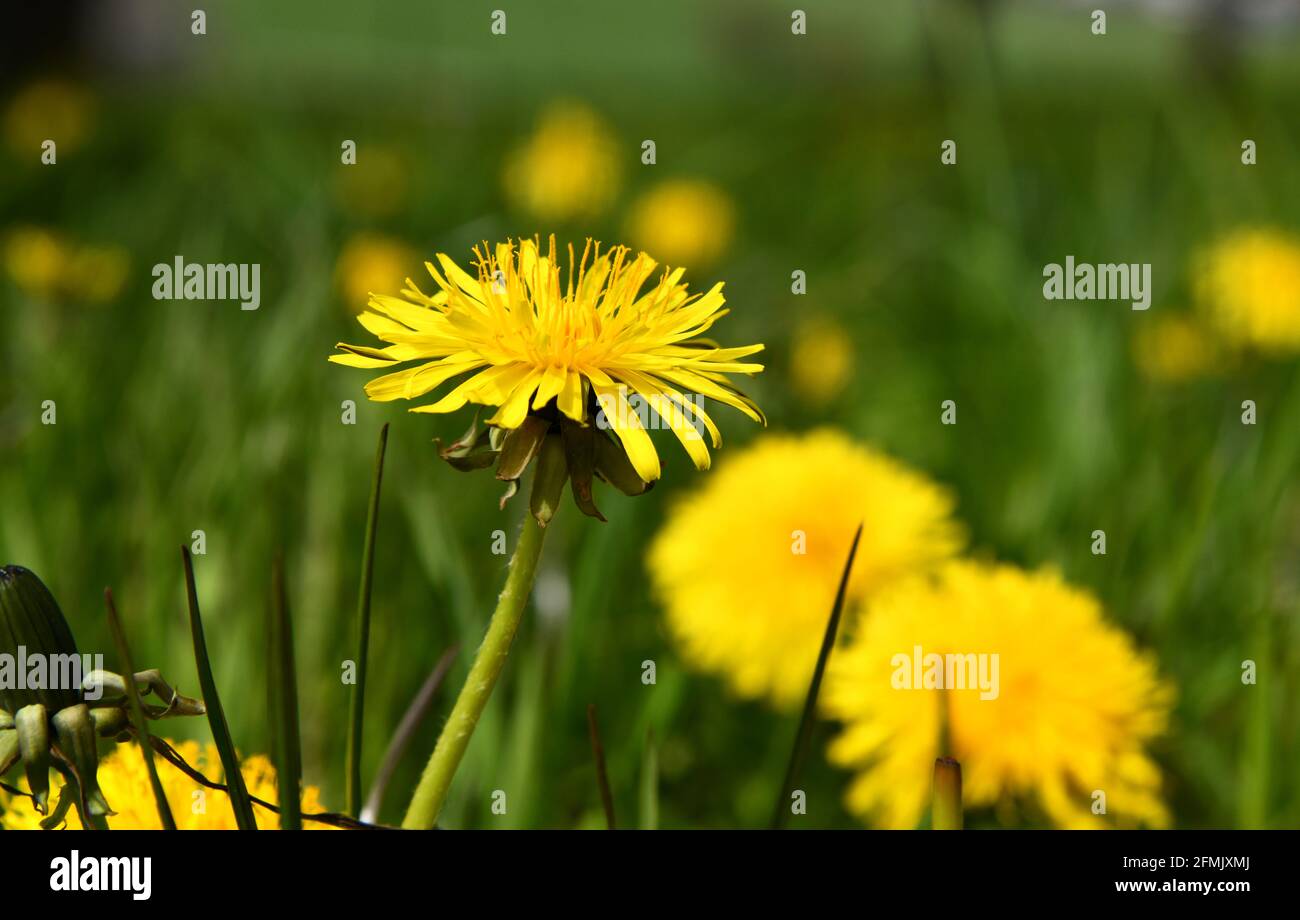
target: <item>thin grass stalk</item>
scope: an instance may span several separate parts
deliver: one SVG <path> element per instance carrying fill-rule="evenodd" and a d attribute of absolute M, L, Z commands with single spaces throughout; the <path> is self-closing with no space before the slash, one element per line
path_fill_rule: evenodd
<path fill-rule="evenodd" d="M 359 819 L 367 823 L 375 823 L 378 819 L 389 784 L 398 764 L 405 753 L 417 729 L 431 707 L 437 691 L 444 681 L 459 650 L 459 644 L 454 644 L 443 653 L 403 715 L 390 741 L 371 786 Z"/>
<path fill-rule="evenodd" d="M 825 669 L 836 640 L 850 576 L 863 528 L 861 523 L 855 533 L 841 577 L 833 607 L 827 623 L 817 661 L 810 684 L 795 741 L 771 822 L 772 829 L 783 829 L 790 811 L 790 798 L 800 775 L 810 747 L 813 728 L 816 720 L 816 706 Z"/>
<path fill-rule="evenodd" d="M 302 830 L 301 795 L 302 762 L 297 690 L 293 648 L 292 627 L 287 600 L 282 557 L 277 555 L 272 570 L 272 615 L 270 619 L 269 666 L 270 708 L 273 728 L 281 830 Z"/>
<path fill-rule="evenodd" d="M 150 734 L 134 676 L 135 670 L 122 623 L 116 609 L 111 589 L 106 587 L 104 592 L 108 621 L 126 679 L 128 701 L 133 725 L 135 729 L 148 774 L 160 821 L 164 830 L 177 830 L 176 824 L 157 771 Z"/>
<path fill-rule="evenodd" d="M 587 708 L 587 718 L 590 742 L 592 749 L 598 787 L 608 830 L 616 830 L 616 820 L 612 792 L 609 781 L 603 743 L 599 731 L 595 704 L 589 704 Z"/>
<path fill-rule="evenodd" d="M 223 769 L 237 826 L 241 830 L 257 830 L 257 824 L 241 770 L 236 748 L 233 742 L 216 687 L 209 659 L 199 610 L 192 558 L 188 547 L 182 546 L 181 550 L 185 575 L 190 623 L 199 683 L 210 727 Z"/>
<path fill-rule="evenodd" d="M 371 600 L 374 554 L 377 531 L 383 470 L 389 426 L 386 422 L 381 428 L 375 461 L 364 542 L 358 601 L 355 685 L 350 699 L 349 728 L 346 752 L 347 763 L 346 782 L 346 813 L 354 817 L 358 816 L 362 798 L 362 782 L 361 767 L 363 740 L 364 707 L 371 612 Z"/>

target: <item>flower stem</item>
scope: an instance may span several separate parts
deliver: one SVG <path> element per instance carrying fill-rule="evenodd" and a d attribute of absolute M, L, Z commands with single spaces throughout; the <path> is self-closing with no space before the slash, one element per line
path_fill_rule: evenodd
<path fill-rule="evenodd" d="M 932 814 L 932 827 L 936 830 L 961 830 L 963 826 L 962 785 L 961 767 L 957 761 L 947 756 L 935 760 Z"/>
<path fill-rule="evenodd" d="M 432 828 L 437 821 L 452 780 L 503 667 L 532 589 L 545 535 L 532 514 L 526 514 L 520 539 L 509 564 L 506 583 L 463 687 L 425 768 L 402 823 L 408 829 Z"/>

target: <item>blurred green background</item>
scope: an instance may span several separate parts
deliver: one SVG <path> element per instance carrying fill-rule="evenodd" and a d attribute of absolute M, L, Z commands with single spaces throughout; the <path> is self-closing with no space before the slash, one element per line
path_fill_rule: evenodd
<path fill-rule="evenodd" d="M 1178 826 L 1297 826 L 1297 610 L 1300 563 L 1300 369 L 1293 360 L 1249 358 L 1220 373 L 1174 383 L 1145 376 L 1132 356 L 1139 326 L 1189 303 L 1191 258 L 1203 244 L 1244 225 L 1300 230 L 1300 40 L 1294 21 L 1222 22 L 1196 4 L 1108 4 L 1108 35 L 1092 36 L 1086 6 L 1044 2 L 806 2 L 808 35 L 791 36 L 790 5 L 772 2 L 357 3 L 224 1 L 207 6 L 207 35 L 190 34 L 190 11 L 167 3 L 87 4 L 40 14 L 9 38 L 0 200 L 6 264 L 0 292 L 0 560 L 36 570 L 60 600 L 85 652 L 109 649 L 100 591 L 113 586 L 139 661 L 196 693 L 177 546 L 206 531 L 196 573 L 217 678 L 237 744 L 267 752 L 263 638 L 273 554 L 284 549 L 296 632 L 306 779 L 341 810 L 347 693 L 339 669 L 351 652 L 366 501 L 378 427 L 392 422 L 378 542 L 364 771 L 368 781 L 401 714 L 444 649 L 463 643 L 455 668 L 399 771 L 380 817 L 397 822 L 500 588 L 505 559 L 490 552 L 493 530 L 515 535 L 522 502 L 499 512 L 492 476 L 461 476 L 438 461 L 431 438 L 460 435 L 469 418 L 417 416 L 363 399 L 364 374 L 325 363 L 336 341 L 364 342 L 342 255 L 359 239 L 383 239 L 410 253 L 389 289 L 438 250 L 465 262 L 474 242 L 537 233 L 623 241 L 636 198 L 664 178 L 705 180 L 731 201 L 735 228 L 718 258 L 686 275 L 696 288 L 727 281 L 726 343 L 766 342 L 768 371 L 748 385 L 779 431 L 835 424 L 952 486 L 976 550 L 1031 567 L 1050 562 L 1095 593 L 1179 687 L 1173 727 L 1155 750 Z M 635 825 L 647 732 L 656 739 L 661 827 L 760 827 L 768 818 L 795 731 L 794 716 L 730 698 L 721 682 L 681 667 L 648 592 L 642 554 L 671 500 L 700 476 L 665 442 L 665 482 L 643 500 L 605 499 L 606 526 L 565 512 L 549 542 L 535 604 L 442 815 L 448 827 L 585 826 L 601 823 L 584 713 L 597 703 L 620 819 Z M 503 191 L 502 166 L 555 99 L 576 100 L 600 115 L 623 156 L 622 180 L 599 215 L 542 223 Z M 1065 258 L 1153 263 L 1154 306 L 1042 300 L 1042 265 Z M 180 253 L 189 261 L 261 263 L 261 309 L 243 313 L 235 302 L 154 301 L 150 268 Z M 806 776 L 810 826 L 853 826 L 840 801 L 846 778 L 822 759 L 823 728 Z M 820 334 L 850 344 L 847 368 L 827 382 L 799 368 L 800 341 Z M 57 167 L 41 166 L 38 140 L 52 117 L 64 118 Z M 758 433 L 736 413 L 719 410 L 728 453 Z M 1260 685 L 1240 693 L 1240 661 L 1259 661 Z M 207 737 L 198 721 L 161 726 L 178 737 Z M 956 138 L 960 165 L 940 166 L 939 144 Z M 959 425 L 938 425 L 942 400 L 958 401 Z M 1258 166 L 1240 165 L 1242 138 L 1258 143 Z M 492 8 L 507 10 L 508 35 L 490 34 Z M 493 789 L 508 790 L 508 815 L 489 813 Z M 1259 424 L 1240 424 L 1241 400 L 1257 401 Z M 1090 554 L 1093 529 L 1108 531 L 1108 555 Z M 342 140 L 357 141 L 357 166 L 340 164 Z M 657 165 L 640 164 L 643 139 L 657 141 Z M 340 424 L 343 400 L 357 400 L 357 424 Z M 657 661 L 658 685 L 640 683 L 645 659 Z M 807 272 L 807 295 L 790 293 L 794 269 Z M 41 424 L 42 401 L 56 401 L 57 425 Z"/>

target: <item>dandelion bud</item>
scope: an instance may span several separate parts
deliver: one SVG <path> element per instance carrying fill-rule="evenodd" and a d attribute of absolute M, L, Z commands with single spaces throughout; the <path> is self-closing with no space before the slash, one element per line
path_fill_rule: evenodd
<path fill-rule="evenodd" d="M 56 665 L 78 655 L 74 637 L 55 599 L 37 576 L 21 566 L 0 566 L 0 653 L 15 663 L 16 668 L 24 670 L 28 661 L 44 661 L 45 680 L 28 681 L 25 674 L 13 676 L 23 679 L 0 680 L 0 709 L 16 714 L 24 706 L 40 704 L 51 712 L 81 702 L 81 695 L 78 687 L 53 687 Z"/>

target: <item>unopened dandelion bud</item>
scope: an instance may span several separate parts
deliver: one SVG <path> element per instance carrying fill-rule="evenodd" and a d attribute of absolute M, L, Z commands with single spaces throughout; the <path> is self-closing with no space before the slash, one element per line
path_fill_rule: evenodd
<path fill-rule="evenodd" d="M 19 566 L 0 566 L 0 652 L 15 659 L 44 660 L 51 678 L 34 687 L 22 681 L 18 686 L 0 686 L 0 708 L 15 713 L 25 706 L 39 703 L 51 712 L 81 701 L 80 688 L 52 686 L 55 665 L 78 654 L 73 635 L 57 603 L 40 579 L 27 569 Z"/>

